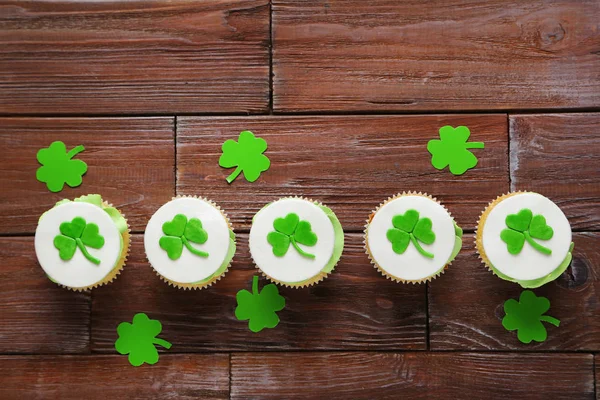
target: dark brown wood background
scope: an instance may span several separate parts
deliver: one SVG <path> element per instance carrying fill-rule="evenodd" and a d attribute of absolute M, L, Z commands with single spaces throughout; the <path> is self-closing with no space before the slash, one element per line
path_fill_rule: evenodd
<path fill-rule="evenodd" d="M 304 0 L 0 1 L 0 372 L 0 399 L 302 398 L 599 399 L 595 378 L 600 371 L 600 4 L 597 0 Z M 575 251 L 572 266 L 559 279 L 534 291 L 551 299 L 551 315 L 561 320 L 560 328 L 550 327 L 547 342 L 524 345 L 502 327 L 503 301 L 519 296 L 521 289 L 492 275 L 478 262 L 472 236 L 478 216 L 489 201 L 510 190 L 536 190 L 559 203 L 574 228 Z M 319 285 L 303 290 L 280 288 L 287 301 L 279 327 L 255 334 L 233 316 L 236 291 L 250 287 L 254 271 L 246 243 L 252 215 L 268 201 L 287 195 L 301 195 L 323 201 L 337 212 L 347 234 L 344 254 L 334 273 Z M 134 233 L 130 259 L 118 280 L 91 292 L 75 293 L 54 285 L 43 274 L 34 254 L 33 237 L 39 215 L 63 197 L 69 197 L 98 192 L 126 213 Z M 424 191 L 441 199 L 466 231 L 464 248 L 447 273 L 427 285 L 401 285 L 385 279 L 371 267 L 362 247 L 362 229 L 369 212 L 388 196 L 406 190 Z M 165 285 L 152 271 L 143 254 L 143 230 L 148 219 L 159 206 L 177 194 L 202 195 L 217 201 L 232 219 L 240 240 L 231 272 L 207 291 L 181 291 Z M 174 344 L 155 366 L 133 367 L 114 350 L 117 325 L 141 311 L 163 322 L 163 337 Z M 35 179 L 36 151 L 56 140 L 87 147 L 80 157 L 90 168 L 80 187 L 53 194 Z M 473 140 L 486 142 L 476 168 L 459 177 L 432 168 L 426 145 L 442 125 L 468 125 Z M 218 167 L 221 144 L 247 128 L 268 140 L 272 168 L 252 185 L 239 177 L 231 186 L 224 179 L 231 172 Z"/>

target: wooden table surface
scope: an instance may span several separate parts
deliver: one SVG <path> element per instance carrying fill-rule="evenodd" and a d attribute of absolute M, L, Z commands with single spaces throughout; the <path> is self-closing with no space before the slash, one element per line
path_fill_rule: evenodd
<path fill-rule="evenodd" d="M 600 370 L 600 8 L 599 0 L 276 0 L 34 1 L 0 0 L 0 261 L 0 399 L 326 398 L 331 399 L 423 398 L 478 399 L 598 399 L 597 380 Z M 564 210 L 575 232 L 573 264 L 559 279 L 534 291 L 552 300 L 551 315 L 561 320 L 560 328 L 549 326 L 548 341 L 524 345 L 502 327 L 503 301 L 520 295 L 520 286 L 498 279 L 481 265 L 474 251 L 473 234 L 479 214 L 489 201 L 510 190 L 535 190 L 551 198 Z M 279 289 L 288 302 L 277 328 L 255 334 L 233 316 L 236 291 L 250 287 L 255 271 L 248 252 L 248 232 L 253 214 L 267 202 L 291 194 L 321 200 L 336 212 L 345 230 L 346 245 L 339 265 L 326 281 L 305 290 Z M 36 260 L 32 241 L 38 217 L 60 199 L 91 193 L 100 193 L 124 212 L 134 232 L 130 257 L 122 274 L 110 285 L 82 293 L 65 290 L 47 280 Z M 362 229 L 369 212 L 389 196 L 405 190 L 425 191 L 443 201 L 466 232 L 463 250 L 445 274 L 427 285 L 394 284 L 372 268 L 362 247 Z M 143 229 L 155 209 L 178 194 L 207 196 L 220 204 L 231 218 L 239 239 L 232 270 L 209 290 L 185 291 L 166 286 L 154 273 L 143 256 Z M 133 367 L 115 351 L 116 326 L 141 311 L 163 323 L 162 337 L 174 343 L 155 366 Z M 82 186 L 53 194 L 35 179 L 36 151 L 56 140 L 87 147 L 80 157 L 90 165 Z M 458 177 L 432 168 L 426 146 L 442 125 L 468 125 L 473 140 L 486 142 L 477 167 Z M 224 179 L 231 171 L 218 167 L 221 144 L 247 128 L 268 141 L 272 167 L 253 184 L 239 178 L 230 186 Z"/>

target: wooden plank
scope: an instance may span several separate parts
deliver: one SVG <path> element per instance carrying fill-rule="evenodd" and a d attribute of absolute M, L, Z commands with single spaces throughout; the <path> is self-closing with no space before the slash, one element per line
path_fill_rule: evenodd
<path fill-rule="evenodd" d="M 293 354 L 261 353 L 233 354 L 231 362 L 231 399 L 259 398 L 264 399 L 284 398 L 289 399 L 319 398 L 324 397 L 336 399 L 396 399 L 400 398 L 421 399 L 453 398 L 462 399 L 594 399 L 593 359 L 591 354 L 425 353 L 297 353 Z"/>
<path fill-rule="evenodd" d="M 269 102 L 269 2 L 265 0 L 203 0 L 155 1 L 143 0 L 131 2 L 32 1 L 2 0 L 0 6 L 0 114 L 75 114 L 130 114 L 134 113 L 163 114 L 210 112 L 217 113 L 265 112 Z"/>
<path fill-rule="evenodd" d="M 368 2 L 356 0 L 330 0 L 323 2 L 311 2 L 300 0 L 273 0 L 273 69 L 274 109 L 281 112 L 334 111 L 476 110 L 537 109 L 596 107 L 600 104 L 600 32 L 596 26 L 600 16 L 600 3 L 596 0 L 564 0 L 541 2 L 537 0 L 446 0 L 439 2 L 374 0 Z"/>
<path fill-rule="evenodd" d="M 600 155 L 600 114 L 594 113 L 571 114 L 510 115 L 511 186 L 513 190 L 531 190 L 539 192 L 549 197 L 561 207 L 567 216 L 573 228 L 579 230 L 600 230 Z"/>
<path fill-rule="evenodd" d="M 0 238 L 0 259 L 2 263 L 0 270 L 0 353 L 89 353 L 89 340 L 91 299 L 89 292 L 74 292 L 60 287 L 49 280 L 37 262 L 34 250 L 33 238 Z"/>
<path fill-rule="evenodd" d="M 500 322 L 504 316 L 503 303 L 510 298 L 518 298 L 523 289 L 519 285 L 502 280 L 495 276 L 480 263 L 475 253 L 473 240 L 467 239 L 467 246 L 443 276 L 429 284 L 429 329 L 431 350 L 516 350 L 537 351 L 541 350 L 600 351 L 600 311 L 597 294 L 600 290 L 600 251 L 598 247 L 600 233 L 577 233 L 574 237 L 573 264 L 559 279 L 534 290 L 536 295 L 547 297 L 552 305 L 547 314 L 560 320 L 560 328 L 547 325 L 548 339 L 542 343 L 532 342 L 526 345 L 519 342 L 515 333 L 506 331 Z"/>
<path fill-rule="evenodd" d="M 118 355 L 68 356 L 55 357 L 43 356 L 18 356 L 0 357 L 0 373 L 2 384 L 0 388 L 0 397 L 4 399 L 31 399 L 36 398 L 77 399 L 173 399 L 229 399 L 229 356 L 224 354 L 204 355 L 161 355 L 158 363 L 151 366 L 132 367 L 127 361 L 127 357 Z"/>
<path fill-rule="evenodd" d="M 507 120 L 505 115 L 429 115 L 425 116 L 369 116 L 214 118 L 183 117 L 178 119 L 177 148 L 177 193 L 206 196 L 218 202 L 229 214 L 236 228 L 248 229 L 254 214 L 267 203 L 280 197 L 297 195 L 321 201 L 335 211 L 345 230 L 362 231 L 367 218 L 374 208 L 390 196 L 403 191 L 424 191 L 444 202 L 463 229 L 473 229 L 482 210 L 496 196 L 508 190 Z M 438 137 L 438 130 L 445 125 L 466 125 L 471 129 L 471 141 L 485 141 L 486 149 L 477 152 L 480 165 L 462 176 L 453 176 L 447 170 L 437 171 L 431 164 L 431 156 L 427 149 L 427 141 Z M 229 186 L 225 179 L 232 171 L 220 168 L 218 164 L 223 142 L 231 138 L 237 139 L 239 132 L 245 129 L 251 130 L 257 135 L 267 140 L 269 148 L 266 153 L 271 161 L 271 168 L 252 184 L 239 177 Z"/>
<path fill-rule="evenodd" d="M 92 311 L 92 350 L 99 352 L 113 352 L 117 325 L 122 321 L 131 320 L 135 313 L 144 312 L 163 323 L 164 338 L 173 343 L 172 351 L 181 352 L 248 351 L 322 349 L 426 349 L 425 285 L 399 285 L 385 279 L 370 265 L 362 247 L 362 236 L 357 234 L 346 235 L 345 253 L 335 270 L 327 279 L 312 288 L 296 289 L 280 287 L 280 292 L 286 299 L 286 308 L 278 314 L 282 322 L 274 329 L 266 329 L 256 334 L 249 331 L 247 322 L 239 321 L 234 317 L 236 291 L 251 288 L 252 278 L 256 273 L 248 252 L 248 234 L 238 235 L 238 250 L 232 267 L 222 280 L 207 289 L 199 291 L 185 291 L 169 286 L 158 278 L 145 260 L 141 235 L 134 236 L 130 261 L 116 281 L 94 291 Z M 260 287 L 267 283 L 265 279 L 261 279 Z"/>
<path fill-rule="evenodd" d="M 91 193 L 98 193 L 121 210 L 128 220 L 132 230 L 139 231 L 143 230 L 149 218 L 159 206 L 173 197 L 175 184 L 174 125 L 172 118 L 66 118 L 62 119 L 40 118 L 0 118 L 0 144 L 3 150 L 3 160 L 0 166 L 0 187 L 6 188 L 0 192 L 0 234 L 34 233 L 39 216 L 63 198 L 72 198 Z M 73 189 L 66 186 L 60 193 L 50 193 L 45 184 L 36 180 L 36 170 L 40 165 L 36 159 L 37 151 L 58 140 L 63 141 L 69 149 L 81 144 L 87 149 L 76 157 L 88 163 L 88 172 L 84 175 L 82 185 Z"/>

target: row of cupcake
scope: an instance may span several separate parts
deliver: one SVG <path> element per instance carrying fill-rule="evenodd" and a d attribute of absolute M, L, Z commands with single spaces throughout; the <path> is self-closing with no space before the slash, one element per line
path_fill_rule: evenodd
<path fill-rule="evenodd" d="M 567 219 L 558 206 L 539 193 L 517 192 L 497 197 L 483 212 L 478 225 L 476 243 L 480 257 L 490 270 L 500 277 L 527 287 L 537 287 L 557 278 L 570 265 L 572 249 L 571 229 Z M 125 264 L 130 244 L 130 230 L 122 213 L 97 195 L 87 195 L 71 201 L 63 200 L 41 216 L 36 230 L 35 247 L 39 263 L 49 278 L 60 285 L 76 290 L 90 289 L 109 282 L 117 276 Z M 249 236 L 249 251 L 256 266 L 265 276 L 276 283 L 292 287 L 305 287 L 319 282 L 332 272 L 340 258 L 344 247 L 344 233 L 340 223 L 333 211 L 319 202 L 299 197 L 287 197 L 267 204 L 254 216 Z M 370 215 L 365 228 L 365 249 L 373 265 L 385 276 L 397 282 L 425 282 L 441 274 L 453 261 L 462 247 L 462 231 L 446 208 L 435 199 L 425 194 L 409 192 L 390 197 Z M 230 219 L 213 201 L 196 197 L 177 197 L 160 207 L 149 221 L 145 231 L 144 243 L 147 260 L 163 280 L 180 288 L 205 288 L 217 281 L 227 272 L 236 251 L 236 239 Z"/>

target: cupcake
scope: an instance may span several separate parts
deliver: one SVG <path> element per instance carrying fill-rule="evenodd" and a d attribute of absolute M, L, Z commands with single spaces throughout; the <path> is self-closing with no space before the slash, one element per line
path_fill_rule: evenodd
<path fill-rule="evenodd" d="M 309 286 L 319 282 L 333 270 L 339 259 L 343 250 L 344 238 L 342 226 L 332 210 L 315 201 L 297 197 L 280 199 L 266 205 L 254 216 L 249 236 L 249 249 L 255 265 L 267 278 L 276 283 L 295 288 Z"/>
<path fill-rule="evenodd" d="M 455 222 L 449 212 L 435 199 L 426 194 L 406 192 L 388 199 L 371 214 L 365 229 L 365 249 L 374 266 L 385 276 L 393 281 L 417 283 L 428 281 L 440 275 L 455 258 L 462 246 L 462 230 Z"/>
<path fill-rule="evenodd" d="M 180 196 L 173 199 L 162 206 L 156 211 L 147 224 L 144 237 L 144 245 L 147 259 L 160 278 L 170 284 L 179 288 L 190 289 L 201 289 L 209 286 L 218 280 L 227 272 L 236 249 L 235 235 L 227 215 L 213 202 L 203 198 L 187 196 Z"/>
<path fill-rule="evenodd" d="M 503 195 L 491 202 L 481 215 L 476 232 L 476 246 L 481 260 L 491 271 L 501 278 L 519 284 L 525 288 L 535 288 L 554 280 L 566 270 L 572 259 L 571 253 L 573 248 L 571 227 L 565 215 L 555 203 L 540 194 L 529 192 L 516 192 Z"/>
<path fill-rule="evenodd" d="M 124 265 L 128 254 L 130 243 L 129 227 L 125 218 L 118 210 L 106 202 L 97 193 L 70 200 L 62 200 L 40 217 L 35 235 L 35 250 L 40 265 L 50 280 L 64 287 L 78 291 L 90 289 L 112 281 L 119 273 Z"/>

